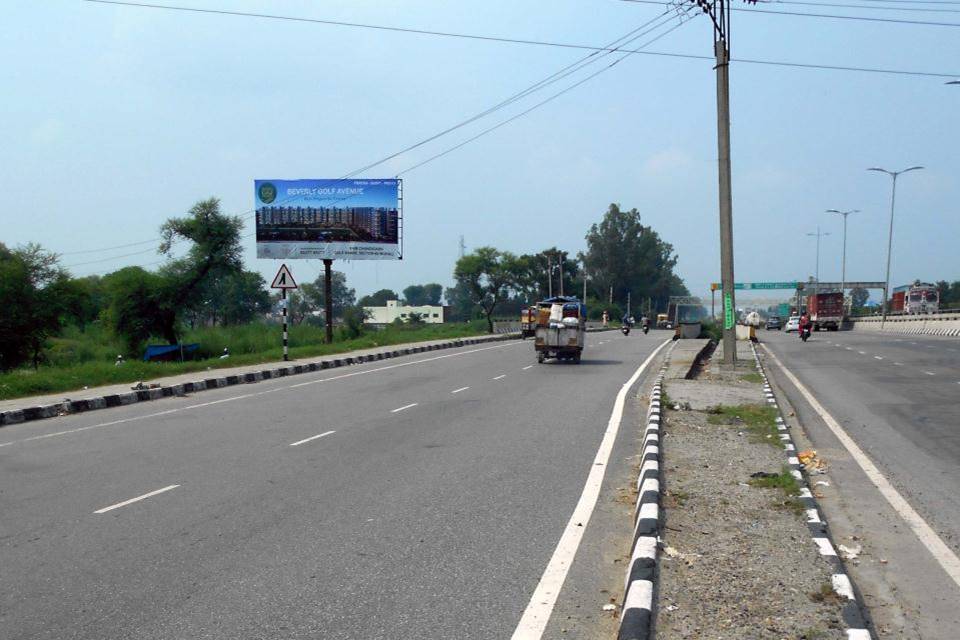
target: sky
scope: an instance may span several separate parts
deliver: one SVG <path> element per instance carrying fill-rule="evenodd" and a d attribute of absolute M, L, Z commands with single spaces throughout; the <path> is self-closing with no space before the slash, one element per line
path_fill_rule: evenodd
<path fill-rule="evenodd" d="M 251 18 L 102 5 L 78 0 L 4 0 L 4 20 L 0 28 L 0 82 L 5 88 L 0 121 L 0 186 L 4 195 L 0 241 L 12 246 L 34 241 L 58 253 L 74 275 L 105 273 L 133 263 L 155 269 L 158 228 L 168 217 L 183 215 L 199 199 L 219 197 L 225 212 L 246 217 L 252 234 L 252 182 L 258 178 L 340 178 L 485 110 L 590 53 L 584 50 Z M 679 273 L 692 292 L 709 300 L 709 283 L 719 276 L 715 75 L 712 61 L 636 54 L 541 107 L 426 165 L 405 170 L 533 106 L 612 62 L 614 55 L 484 118 L 362 173 L 361 178 L 404 178 L 404 261 L 335 263 L 359 294 L 427 282 L 451 283 L 461 235 L 468 250 L 487 245 L 523 254 L 554 246 L 573 254 L 585 248 L 584 235 L 613 202 L 633 209 L 677 250 Z M 861 210 L 848 218 L 847 280 L 884 280 L 891 180 L 866 168 L 926 167 L 898 179 L 891 283 L 960 279 L 960 185 L 959 85 L 945 85 L 946 78 L 842 72 L 734 62 L 730 69 L 735 268 L 737 281 L 803 280 L 816 272 L 816 230 L 822 231 L 819 269 L 822 280 L 840 280 L 843 221 L 826 209 Z M 562 43 L 603 46 L 664 12 L 664 6 L 612 0 L 491 0 L 478 2 L 339 0 L 177 0 L 179 5 Z M 960 73 L 958 28 L 734 12 L 731 41 L 733 58 Z M 700 14 L 647 48 L 662 52 L 712 56 L 712 25 Z M 960 23 L 960 5 L 924 4 L 907 7 L 948 9 L 940 12 L 860 10 L 782 4 L 770 9 Z M 279 262 L 256 259 L 252 235 L 245 239 L 246 263 L 270 281 Z M 298 281 L 313 280 L 323 269 L 317 260 L 289 264 Z M 654 32 L 630 45 L 637 48 L 661 32 Z"/>

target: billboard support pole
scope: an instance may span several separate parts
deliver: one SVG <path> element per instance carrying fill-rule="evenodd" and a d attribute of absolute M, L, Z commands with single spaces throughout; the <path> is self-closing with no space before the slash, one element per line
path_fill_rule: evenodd
<path fill-rule="evenodd" d="M 289 360 L 288 351 L 288 324 L 287 319 L 288 315 L 287 306 L 287 299 L 286 288 L 282 288 L 282 333 L 283 355 L 283 359 L 285 362 Z"/>
<path fill-rule="evenodd" d="M 332 301 L 332 259 L 324 259 L 325 280 L 324 289 L 325 309 L 326 331 L 326 343 L 332 344 L 333 340 L 333 324 Z"/>

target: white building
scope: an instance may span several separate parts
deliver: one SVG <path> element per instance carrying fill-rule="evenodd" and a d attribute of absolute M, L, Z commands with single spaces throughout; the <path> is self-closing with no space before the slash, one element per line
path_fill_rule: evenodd
<path fill-rule="evenodd" d="M 396 300 L 388 300 L 385 307 L 363 307 L 366 314 L 365 324 L 389 324 L 398 319 L 404 322 L 408 322 L 413 314 L 418 314 L 423 322 L 440 324 L 444 322 L 445 307 L 441 306 L 408 306 L 402 305 Z"/>

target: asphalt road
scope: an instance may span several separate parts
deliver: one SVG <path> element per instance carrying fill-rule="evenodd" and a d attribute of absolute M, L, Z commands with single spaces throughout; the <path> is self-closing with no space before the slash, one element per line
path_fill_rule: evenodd
<path fill-rule="evenodd" d="M 503 638 L 511 635 L 579 498 L 619 389 L 664 336 L 591 334 L 582 365 L 536 364 L 531 341 L 470 347 L 294 377 L 5 428 L 0 435 L 0 638 Z"/>
<path fill-rule="evenodd" d="M 806 345 L 793 334 L 761 331 L 759 338 L 802 383 L 872 461 L 878 469 L 954 553 L 960 553 L 960 340 L 954 338 L 890 335 L 855 332 L 817 332 Z M 956 639 L 960 622 L 960 589 L 905 521 L 878 492 L 853 459 L 786 378 L 773 366 L 775 377 L 797 410 L 814 447 L 826 457 L 831 467 L 829 475 L 837 490 L 825 489 L 828 498 L 821 503 L 836 533 L 855 535 L 865 544 L 863 563 L 851 567 L 881 627 L 881 637 Z M 841 535 L 842 542 L 849 542 L 849 535 Z"/>

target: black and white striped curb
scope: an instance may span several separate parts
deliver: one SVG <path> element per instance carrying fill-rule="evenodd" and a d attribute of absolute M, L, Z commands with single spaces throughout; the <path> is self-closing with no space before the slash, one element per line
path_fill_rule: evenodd
<path fill-rule="evenodd" d="M 357 356 L 348 356 L 295 365 L 291 365 L 220 377 L 214 377 L 179 384 L 136 390 L 126 393 L 114 394 L 80 400 L 66 400 L 53 404 L 0 412 L 0 427 L 36 420 L 120 406 L 241 384 L 249 384 L 271 379 L 403 356 L 424 352 L 515 339 L 519 336 L 515 333 L 453 340 L 446 342 L 407 347 Z"/>
<path fill-rule="evenodd" d="M 819 507 L 810 489 L 809 483 L 802 473 L 803 468 L 797 456 L 797 451 L 764 369 L 755 345 L 751 344 L 757 369 L 763 380 L 763 390 L 767 404 L 777 410 L 776 422 L 779 436 L 787 455 L 787 465 L 791 473 L 801 487 L 799 498 L 805 509 L 807 525 L 813 540 L 820 554 L 830 565 L 833 571 L 831 581 L 834 592 L 844 600 L 842 615 L 848 640 L 871 640 L 872 636 L 867 628 L 863 614 L 863 603 L 858 600 L 857 594 L 831 539 L 826 522 L 821 517 Z"/>
<path fill-rule="evenodd" d="M 660 475 L 660 447 L 661 395 L 663 381 L 675 342 L 669 348 L 652 387 L 646 419 L 641 466 L 637 483 L 638 494 L 634 517 L 635 521 L 630 562 L 627 567 L 624 596 L 619 627 L 618 640 L 646 640 L 651 637 L 660 520 L 659 515 Z"/>

